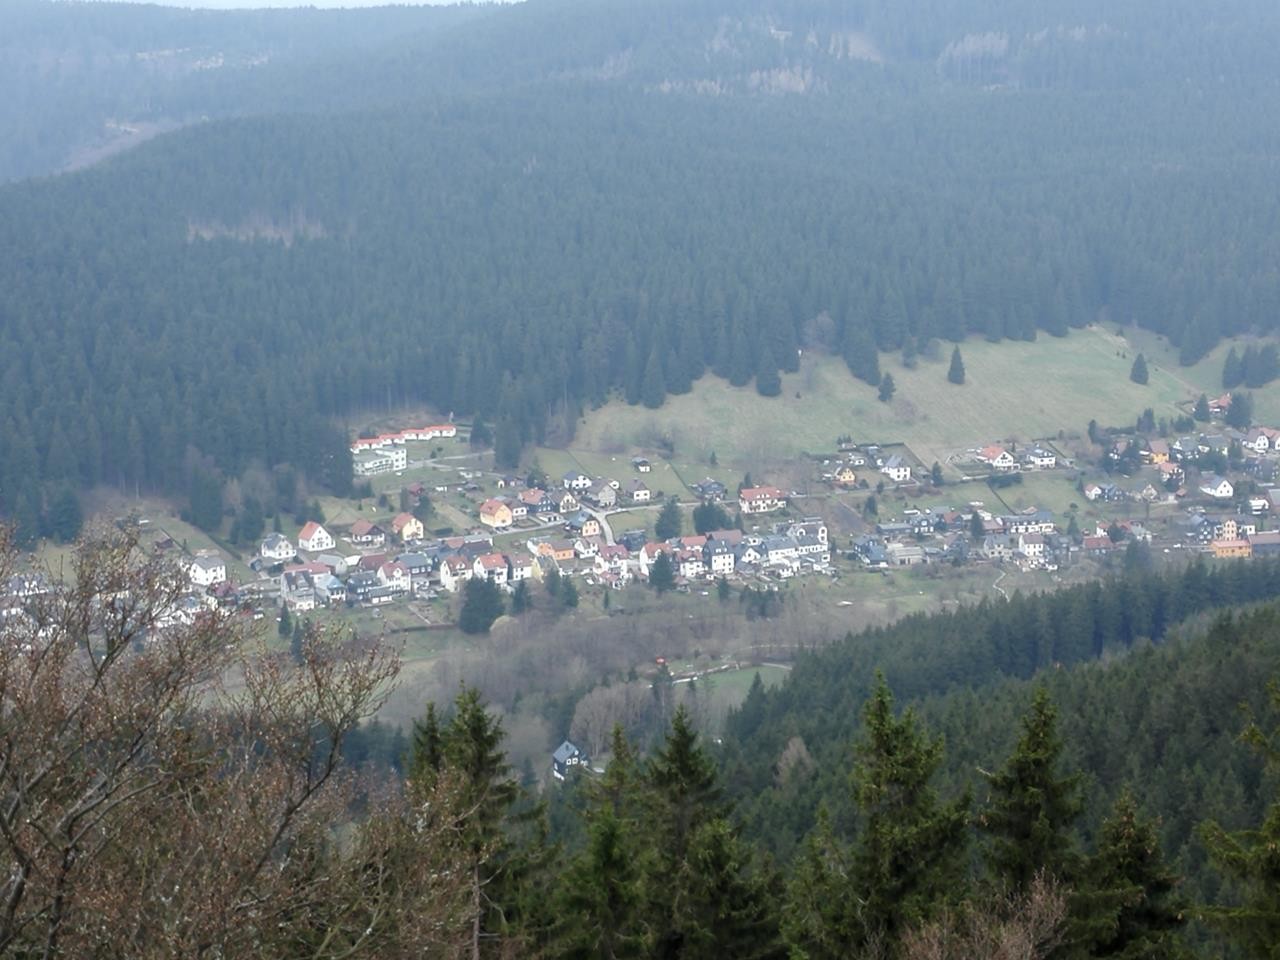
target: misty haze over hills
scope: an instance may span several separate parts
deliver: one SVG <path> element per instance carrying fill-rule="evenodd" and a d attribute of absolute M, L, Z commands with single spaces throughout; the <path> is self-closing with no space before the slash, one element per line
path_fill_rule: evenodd
<path fill-rule="evenodd" d="M 497 420 L 501 462 L 513 463 L 525 442 L 570 433 L 579 412 L 617 393 L 632 403 L 685 391 L 706 372 L 771 393 L 804 344 L 841 355 L 858 377 L 879 382 L 877 352 L 936 337 L 1033 338 L 1108 317 L 1168 334 L 1191 362 L 1227 333 L 1272 329 L 1280 318 L 1276 193 L 1279 9 L 1265 0 L 1164 3 L 1159 20 L 1142 7 L 1089 0 L 862 0 L 536 0 L 513 6 L 226 13 L 19 1 L 3 41 L 2 172 L 11 179 L 75 166 L 156 132 L 183 127 L 75 175 L 13 184 L 0 192 L 1 306 L 18 347 L 0 380 L 4 439 L 26 451 L 1 467 L 6 512 L 53 482 L 179 487 L 188 443 L 230 476 L 252 463 L 293 463 L 340 487 L 347 472 L 334 419 L 374 404 L 413 403 Z M 77 455 L 51 456 L 63 436 Z M 287 356 L 289 383 L 270 373 Z"/>

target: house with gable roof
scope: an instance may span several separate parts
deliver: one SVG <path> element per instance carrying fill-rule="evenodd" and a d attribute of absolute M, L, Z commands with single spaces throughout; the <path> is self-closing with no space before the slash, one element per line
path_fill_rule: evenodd
<path fill-rule="evenodd" d="M 318 553 L 333 549 L 335 545 L 334 539 L 322 525 L 314 521 L 309 521 L 301 530 L 298 537 L 298 545 L 301 550 L 313 553 Z"/>

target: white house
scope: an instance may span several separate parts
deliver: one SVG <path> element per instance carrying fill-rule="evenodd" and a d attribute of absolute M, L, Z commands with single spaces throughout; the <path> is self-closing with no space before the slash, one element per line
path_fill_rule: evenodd
<path fill-rule="evenodd" d="M 507 555 L 509 570 L 509 581 L 516 582 L 532 578 L 534 574 L 534 558 L 521 555 Z"/>
<path fill-rule="evenodd" d="M 260 547 L 260 555 L 265 559 L 273 562 L 283 562 L 291 559 L 296 556 L 296 550 L 292 542 L 279 533 L 273 533 L 264 539 Z"/>
<path fill-rule="evenodd" d="M 744 488 L 739 495 L 739 506 L 742 514 L 757 514 L 770 512 L 781 509 L 786 505 L 786 495 L 778 488 L 771 486 Z"/>
<path fill-rule="evenodd" d="M 997 445 L 985 447 L 978 454 L 979 458 L 997 472 L 1009 472 L 1015 469 L 1017 462 L 1005 449 Z"/>
<path fill-rule="evenodd" d="M 508 580 L 508 567 L 507 558 L 501 553 L 491 553 L 478 556 L 474 562 L 472 569 L 474 577 L 487 579 L 498 585 L 505 585 Z"/>
<path fill-rule="evenodd" d="M 1037 447 L 1024 454 L 1024 461 L 1029 468 L 1039 470 L 1054 469 L 1056 465 L 1056 454 L 1051 451 Z"/>
<path fill-rule="evenodd" d="M 630 578 L 630 553 L 624 545 L 617 545 L 606 545 L 600 548 L 595 557 L 594 570 L 599 574 L 609 573 Z"/>
<path fill-rule="evenodd" d="M 1232 485 L 1226 478 L 1216 475 L 1208 475 L 1203 478 L 1199 488 L 1200 492 L 1215 499 L 1230 499 L 1234 494 L 1234 489 Z"/>
<path fill-rule="evenodd" d="M 317 553 L 333 549 L 335 545 L 335 541 L 322 525 L 314 521 L 310 521 L 300 531 L 298 539 L 298 545 L 300 549 L 309 552 Z"/>
<path fill-rule="evenodd" d="M 642 480 L 635 478 L 628 483 L 626 494 L 631 503 L 646 503 L 651 501 L 651 490 Z"/>
<path fill-rule="evenodd" d="M 580 766 L 587 766 L 587 755 L 570 741 L 566 740 L 552 753 L 552 770 L 554 778 L 564 781 L 570 770 Z"/>
<path fill-rule="evenodd" d="M 563 489 L 579 492 L 584 492 L 590 489 L 593 483 L 592 479 L 585 474 L 578 471 L 571 471 L 563 475 L 562 481 Z"/>
<path fill-rule="evenodd" d="M 440 565 L 440 580 L 442 588 L 451 593 L 456 592 L 466 580 L 470 579 L 472 575 L 472 566 L 464 557 L 456 556 L 445 559 Z"/>
<path fill-rule="evenodd" d="M 377 574 L 380 584 L 397 592 L 407 593 L 411 588 L 411 576 L 406 566 L 399 562 L 383 563 L 378 569 Z"/>
<path fill-rule="evenodd" d="M 880 472 L 886 475 L 894 482 L 908 482 L 911 478 L 911 467 L 899 455 L 891 455 L 880 468 Z"/>
<path fill-rule="evenodd" d="M 706 571 L 701 550 L 690 550 L 680 551 L 677 555 L 677 571 L 679 575 L 688 579 L 695 579 L 704 575 Z"/>
<path fill-rule="evenodd" d="M 207 587 L 216 585 L 226 580 L 226 572 L 225 561 L 219 556 L 212 554 L 202 554 L 196 556 L 190 565 L 189 574 L 191 582 L 196 586 Z"/>
<path fill-rule="evenodd" d="M 704 562 L 713 576 L 727 576 L 733 574 L 735 570 L 735 554 L 733 545 L 723 540 L 709 540 L 703 547 Z"/>
<path fill-rule="evenodd" d="M 356 476 L 369 477 L 406 470 L 407 464 L 407 450 L 403 445 L 384 447 L 376 450 L 364 451 L 356 455 L 353 460 L 353 472 Z"/>
<path fill-rule="evenodd" d="M 1019 535 L 1018 546 L 1018 552 L 1025 557 L 1032 559 L 1043 558 L 1045 551 L 1044 535 L 1037 533 L 1026 533 Z"/>

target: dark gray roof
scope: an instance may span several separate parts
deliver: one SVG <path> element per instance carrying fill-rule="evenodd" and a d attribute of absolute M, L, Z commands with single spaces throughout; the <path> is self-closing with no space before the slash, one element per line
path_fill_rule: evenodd
<path fill-rule="evenodd" d="M 562 764 L 575 757 L 580 757 L 584 754 L 570 740 L 565 740 L 553 753 L 553 760 L 558 763 Z"/>

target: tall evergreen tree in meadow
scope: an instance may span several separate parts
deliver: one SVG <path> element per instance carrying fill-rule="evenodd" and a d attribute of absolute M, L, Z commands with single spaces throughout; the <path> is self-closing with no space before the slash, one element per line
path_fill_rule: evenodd
<path fill-rule="evenodd" d="M 1072 831 L 1082 808 L 1079 774 L 1060 774 L 1063 745 L 1057 730 L 1057 714 L 1046 689 L 1038 687 L 1029 710 L 1021 722 L 1021 733 L 1014 750 L 1000 770 L 989 777 L 991 797 L 977 821 L 988 839 L 985 855 L 990 880 L 1007 892 L 1017 894 L 1026 891 L 1038 873 L 1045 871 L 1059 881 L 1070 883 L 1079 873 L 1079 857 Z"/>
<path fill-rule="evenodd" d="M 1149 380 L 1149 374 L 1148 367 L 1143 354 L 1139 352 L 1131 368 L 1130 376 L 1130 380 L 1135 383 L 1142 385 L 1148 384 Z"/>
<path fill-rule="evenodd" d="M 962 385 L 965 383 L 965 369 L 960 350 L 958 346 L 954 347 L 947 376 L 948 381 L 953 384 Z"/>
<path fill-rule="evenodd" d="M 1207 397 L 1202 393 L 1194 405 L 1193 412 L 1193 419 L 1200 422 L 1208 422 L 1211 418 L 1211 411 L 1209 406 Z"/>
<path fill-rule="evenodd" d="M 894 395 L 896 389 L 894 381 L 891 374 L 885 373 L 880 382 L 878 392 L 878 399 L 882 402 L 887 402 L 891 400 Z"/>
<path fill-rule="evenodd" d="M 1245 430 L 1250 426 L 1253 416 L 1253 402 L 1252 397 L 1248 392 L 1237 391 L 1231 395 L 1231 402 L 1224 416 L 1225 423 L 1239 430 Z"/>

